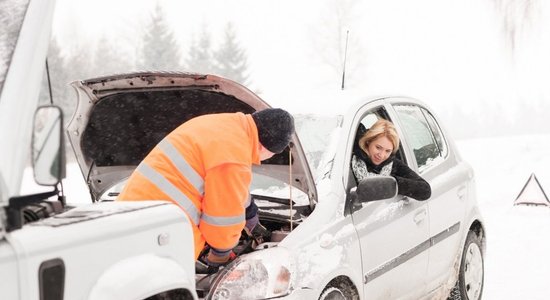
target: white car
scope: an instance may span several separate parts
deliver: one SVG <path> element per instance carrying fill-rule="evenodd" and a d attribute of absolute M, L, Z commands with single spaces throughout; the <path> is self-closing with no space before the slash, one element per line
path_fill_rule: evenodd
<path fill-rule="evenodd" d="M 322 121 L 317 128 L 333 127 L 325 137 L 326 150 L 308 154 L 302 147 L 298 136 L 304 140 L 312 133 L 300 131 L 305 121 L 297 118 L 298 133 L 294 136 L 291 147 L 255 168 L 251 194 L 258 206 L 261 223 L 272 232 L 271 240 L 252 249 L 250 240 L 243 236 L 235 251 L 239 256 L 235 261 L 213 274 L 196 274 L 198 297 L 213 299 L 405 299 L 458 297 L 462 299 L 480 299 L 483 288 L 483 261 L 485 245 L 484 225 L 477 206 L 473 170 L 461 159 L 453 142 L 430 110 L 420 101 L 400 96 L 360 100 L 346 115 Z M 179 73 L 137 73 L 92 79 L 73 83 L 79 95 L 78 109 L 67 131 L 95 202 L 112 199 L 141 160 L 165 135 L 182 123 L 198 115 L 238 111 L 249 113 L 270 107 L 257 96 L 237 83 L 217 76 Z M 402 141 L 397 156 L 430 183 L 432 191 L 432 197 L 424 202 L 398 195 L 395 180 L 390 177 L 370 178 L 358 184 L 355 180 L 350 167 L 353 146 L 360 123 L 367 128 L 380 118 L 390 119 L 396 126 Z M 313 177 L 309 163 L 316 162 L 319 176 Z"/>

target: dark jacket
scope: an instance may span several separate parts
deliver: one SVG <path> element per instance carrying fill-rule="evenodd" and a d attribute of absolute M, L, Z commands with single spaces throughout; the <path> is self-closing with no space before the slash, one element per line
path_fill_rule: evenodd
<path fill-rule="evenodd" d="M 428 182 L 427 182 L 404 163 L 393 155 L 392 155 L 385 161 L 378 166 L 374 165 L 370 159 L 363 150 L 358 147 L 356 142 L 353 153 L 356 159 L 363 161 L 365 163 L 367 171 L 371 173 L 380 174 L 380 173 L 384 167 L 393 162 L 390 175 L 396 179 L 398 187 L 398 194 L 410 197 L 420 201 L 429 199 L 431 195 L 431 188 Z M 356 165 L 352 163 L 352 170 L 357 181 L 361 178 L 365 177 L 365 174 L 361 174 L 366 170 L 356 167 Z"/>

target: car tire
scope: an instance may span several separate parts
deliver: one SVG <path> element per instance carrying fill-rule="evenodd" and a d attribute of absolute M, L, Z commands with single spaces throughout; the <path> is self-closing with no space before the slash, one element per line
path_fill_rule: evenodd
<path fill-rule="evenodd" d="M 458 281 L 451 291 L 448 299 L 455 300 L 476 300 L 481 299 L 483 289 L 484 273 L 484 266 L 482 242 L 479 236 L 475 232 L 470 230 L 467 236 L 462 255 Z"/>
<path fill-rule="evenodd" d="M 324 289 L 319 298 L 319 300 L 359 300 L 359 297 L 356 290 L 353 285 L 348 282 L 343 281 L 337 284 L 330 284 Z"/>

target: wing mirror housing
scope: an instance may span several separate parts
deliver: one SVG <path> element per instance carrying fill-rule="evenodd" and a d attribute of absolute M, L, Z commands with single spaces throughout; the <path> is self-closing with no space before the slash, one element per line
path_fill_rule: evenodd
<path fill-rule="evenodd" d="M 390 176 L 377 176 L 375 177 L 370 177 L 363 180 L 358 184 L 356 191 L 357 196 L 354 201 L 362 203 L 389 199 L 395 197 L 397 194 L 397 184 L 395 178 Z"/>
<path fill-rule="evenodd" d="M 397 194 L 397 183 L 394 177 L 388 176 L 378 176 L 367 178 L 359 182 L 358 186 L 350 190 L 351 201 L 348 202 L 348 206 L 346 209 L 347 213 L 352 213 L 362 207 L 362 203 L 377 201 L 394 198 Z"/>

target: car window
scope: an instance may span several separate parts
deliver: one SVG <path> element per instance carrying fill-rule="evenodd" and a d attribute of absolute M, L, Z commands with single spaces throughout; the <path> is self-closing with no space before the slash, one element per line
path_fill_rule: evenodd
<path fill-rule="evenodd" d="M 436 140 L 436 135 L 432 130 L 425 115 L 419 107 L 412 105 L 394 105 L 395 108 L 399 117 L 402 128 L 409 145 L 412 149 L 420 172 L 438 163 L 443 157 L 440 147 L 444 144 L 442 140 L 439 144 Z M 437 134 L 440 138 L 442 136 L 438 130 Z M 435 128 L 440 129 L 436 125 Z"/>
<path fill-rule="evenodd" d="M 448 150 L 447 143 L 442 132 L 440 127 L 435 119 L 432 114 L 427 111 L 427 110 L 423 108 L 421 109 L 428 122 L 430 128 L 432 132 L 437 145 L 442 157 L 446 157 L 448 153 Z"/>
<path fill-rule="evenodd" d="M 366 116 L 365 115 L 361 121 L 361 124 L 366 127 L 364 128 L 369 128 L 377 121 L 381 118 L 376 114 L 374 112 L 370 112 L 372 113 L 368 113 Z"/>
<path fill-rule="evenodd" d="M 16 0 L 18 1 L 7 0 L 9 1 L 0 1 L 0 26 L 2 26 L 2 30 L 0 32 L 0 94 L 1 96 L 3 86 L 7 72 L 11 63 L 13 52 L 15 48 L 28 6 L 28 0 L 24 1 Z"/>
<path fill-rule="evenodd" d="M 370 110 L 363 114 L 360 120 L 359 124 L 357 124 L 356 132 L 354 140 L 353 150 L 354 154 L 357 151 L 362 151 L 358 145 L 358 142 L 362 135 L 375 123 L 380 119 L 384 119 L 392 121 L 384 107 L 381 106 Z M 399 148 L 394 156 L 405 163 L 407 163 L 406 159 L 403 153 L 402 143 L 401 142 Z M 351 169 L 353 162 L 349 163 Z"/>
<path fill-rule="evenodd" d="M 338 134 L 343 122 L 343 116 L 339 115 L 327 115 L 305 114 L 295 114 L 294 116 L 296 132 L 300 140 L 300 142 L 304 151 L 312 174 L 316 180 L 320 177 L 324 166 L 321 165 L 327 155 L 331 156 L 331 142 L 336 136 Z"/>
<path fill-rule="evenodd" d="M 366 129 L 368 129 L 375 123 L 380 119 L 385 119 L 393 122 L 384 107 L 377 107 L 365 113 L 361 119 L 360 123 L 356 131 L 355 143 L 357 143 L 359 138 L 359 134 Z M 407 163 L 405 156 L 403 155 L 403 151 L 401 142 L 399 148 L 394 156 L 405 163 Z M 361 130 L 361 124 L 364 127 Z"/>

